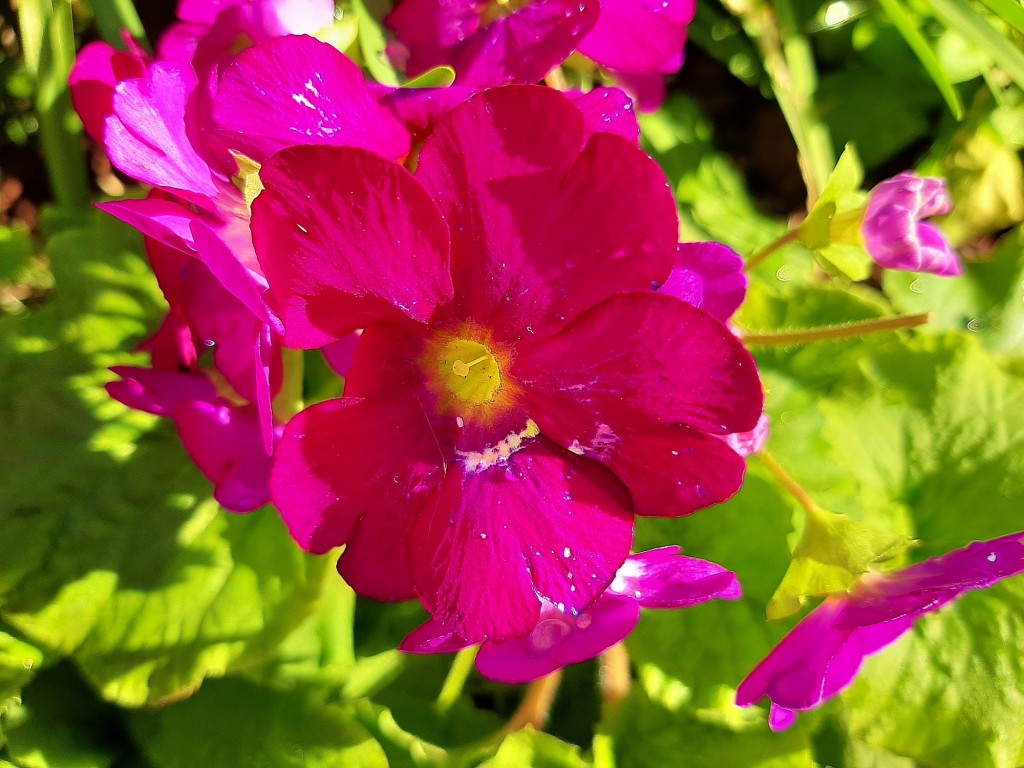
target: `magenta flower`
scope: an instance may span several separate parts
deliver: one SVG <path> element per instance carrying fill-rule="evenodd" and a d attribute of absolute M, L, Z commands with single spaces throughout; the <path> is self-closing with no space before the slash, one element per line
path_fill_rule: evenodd
<path fill-rule="evenodd" d="M 392 57 L 411 77 L 443 64 L 455 68 L 457 84 L 479 88 L 512 82 L 533 83 L 543 78 L 577 49 L 617 75 L 625 88 L 638 96 L 642 108 L 655 109 L 664 97 L 664 75 L 677 71 L 683 63 L 683 48 L 695 10 L 695 0 L 604 0 L 581 3 L 564 0 L 542 0 L 519 6 L 495 0 L 402 0 L 385 21 L 399 41 L 391 49 Z"/>
<path fill-rule="evenodd" d="M 250 330 L 248 347 L 218 347 L 221 356 L 238 357 L 234 371 L 250 370 L 256 378 L 247 385 L 223 371 L 236 391 L 258 407 L 268 450 L 273 429 L 270 401 L 271 384 L 265 364 L 274 335 L 284 329 L 264 298 L 268 287 L 252 246 L 247 202 L 232 176 L 240 172 L 233 151 L 258 163 L 282 147 L 306 143 L 361 146 L 398 160 L 409 151 L 409 137 L 403 126 L 375 101 L 358 67 L 335 49 L 310 37 L 273 38 L 242 52 L 209 72 L 204 88 L 190 62 L 156 61 L 142 71 L 122 54 L 109 54 L 121 64 L 105 66 L 102 49 L 79 61 L 71 77 L 77 104 L 87 102 L 91 92 L 104 95 L 103 140 L 116 168 L 158 189 L 149 199 L 108 202 L 101 207 L 168 247 L 190 256 L 217 280 L 253 317 L 236 316 L 237 328 L 231 340 L 241 341 L 241 329 Z M 191 322 L 208 322 L 206 316 L 225 316 L 219 306 L 202 307 L 192 300 Z M 221 3 L 227 13 L 233 9 L 283 8 L 282 3 Z M 197 98 L 217 92 L 214 103 Z M 264 38 L 279 29 L 272 25 L 263 30 Z M 100 115 L 86 112 L 93 124 Z"/>
<path fill-rule="evenodd" d="M 917 618 L 936 611 L 966 591 L 985 588 L 1003 579 L 1024 572 L 1024 533 L 1016 533 L 990 541 L 973 543 L 964 548 L 893 573 L 868 575 L 847 594 L 832 596 L 799 623 L 738 687 L 736 704 L 748 707 L 766 696 L 771 700 L 770 725 L 774 731 L 788 728 L 796 720 L 796 712 L 815 708 L 851 684 L 865 657 L 879 651 L 910 629 Z"/>
<path fill-rule="evenodd" d="M 122 379 L 109 383 L 106 388 L 111 397 L 132 408 L 171 419 L 175 422 L 182 444 L 198 468 L 214 484 L 214 498 L 227 509 L 237 512 L 249 512 L 269 503 L 270 452 L 264 450 L 261 435 L 262 428 L 255 408 L 250 405 L 240 404 L 220 395 L 215 384 L 201 371 L 189 372 L 121 366 L 110 369 Z M 282 426 L 274 430 L 275 439 L 280 437 Z"/>
<path fill-rule="evenodd" d="M 627 558 L 604 593 L 580 614 L 574 616 L 549 600 L 544 600 L 538 621 L 529 635 L 482 643 L 475 664 L 483 676 L 506 683 L 523 683 L 539 678 L 563 667 L 593 658 L 628 636 L 639 622 L 640 608 L 679 608 L 692 606 L 717 598 L 734 600 L 741 596 L 741 588 L 735 574 L 713 563 L 681 556 L 679 547 L 671 546 L 636 554 Z M 406 636 L 399 649 L 411 653 L 449 653 L 472 645 L 433 618 Z"/>
<path fill-rule="evenodd" d="M 170 26 L 161 38 L 158 48 L 158 56 L 160 60 L 191 64 L 199 75 L 203 76 L 213 68 L 229 61 L 241 49 L 260 42 L 288 35 L 313 34 L 334 22 L 334 0 L 180 0 L 175 14 L 181 21 Z"/>
<path fill-rule="evenodd" d="M 722 322 L 727 322 L 743 302 L 747 292 L 748 280 L 744 271 L 744 260 L 740 255 L 720 242 L 679 243 L 676 263 L 667 281 L 657 289 L 661 292 L 675 296 L 703 310 Z"/>
<path fill-rule="evenodd" d="M 399 42 L 388 50 L 396 62 L 411 78 L 440 65 L 451 65 L 456 71 L 456 84 L 477 89 L 509 83 L 536 83 L 564 61 L 596 21 L 598 11 L 596 0 L 537 0 L 518 10 L 494 0 L 486 2 L 475 0 L 403 0 L 384 21 L 395 33 Z"/>
<path fill-rule="evenodd" d="M 596 23 L 580 44 L 579 51 L 613 73 L 620 85 L 633 94 L 642 110 L 653 110 L 660 106 L 665 94 L 665 75 L 677 72 L 682 67 L 688 26 L 693 20 L 696 9 L 696 0 L 600 0 L 600 12 Z"/>
<path fill-rule="evenodd" d="M 962 274 L 963 266 L 956 251 L 934 225 L 922 220 L 932 216 L 947 214 L 951 209 L 951 203 L 945 181 L 937 178 L 921 177 L 912 172 L 904 172 L 879 184 L 872 190 L 862 227 L 862 231 L 867 249 L 876 262 L 885 268 L 926 272 L 942 276 L 956 276 Z"/>
<path fill-rule="evenodd" d="M 262 167 L 263 192 L 253 206 L 253 237 L 291 346 L 321 347 L 363 327 L 342 399 L 316 404 L 292 419 L 276 452 L 271 494 L 297 542 L 315 553 L 346 544 L 338 570 L 360 594 L 390 600 L 419 597 L 437 621 L 470 642 L 527 635 L 535 628 L 546 600 L 576 616 L 602 594 L 630 551 L 633 514 L 679 516 L 728 498 L 741 483 L 745 462 L 715 435 L 752 429 L 761 413 L 762 392 L 753 360 L 724 325 L 684 302 L 648 289 L 665 281 L 675 261 L 677 226 L 675 203 L 660 168 L 630 141 L 608 133 L 587 134 L 583 113 L 559 92 L 536 86 L 511 86 L 479 94 L 441 119 L 422 148 L 415 176 L 374 154 L 353 148 L 297 147 L 280 152 Z M 616 217 L 593 216 L 599 210 L 615 210 Z"/>

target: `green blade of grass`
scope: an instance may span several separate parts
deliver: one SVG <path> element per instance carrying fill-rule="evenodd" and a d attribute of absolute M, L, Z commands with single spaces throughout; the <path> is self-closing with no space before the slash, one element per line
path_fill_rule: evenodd
<path fill-rule="evenodd" d="M 934 51 L 920 31 L 918 21 L 911 17 L 900 0 L 879 0 L 881 7 L 918 59 L 938 89 L 954 117 L 959 121 L 963 116 L 963 107 L 958 94 Z"/>
<path fill-rule="evenodd" d="M 1024 34 L 1024 8 L 1018 0 L 982 0 L 986 6 L 995 13 L 1005 22 L 1010 25 L 1020 33 Z"/>
<path fill-rule="evenodd" d="M 145 44 L 145 31 L 132 0 L 92 0 L 91 5 L 95 19 L 104 40 L 115 47 L 123 48 L 122 29 L 127 29 L 135 39 Z"/>
<path fill-rule="evenodd" d="M 929 0 L 935 15 L 948 27 L 954 30 L 989 55 L 994 63 L 1008 74 L 1018 86 L 1024 88 L 1024 53 L 1018 48 L 982 15 L 964 0 Z"/>

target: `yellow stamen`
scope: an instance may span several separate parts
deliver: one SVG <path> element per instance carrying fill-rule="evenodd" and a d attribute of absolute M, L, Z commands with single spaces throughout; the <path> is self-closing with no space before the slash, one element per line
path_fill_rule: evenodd
<path fill-rule="evenodd" d="M 462 360 L 456 360 L 453 362 L 452 369 L 454 374 L 463 378 L 468 377 L 470 368 L 493 356 L 489 354 L 485 354 L 468 363 L 463 362 Z"/>

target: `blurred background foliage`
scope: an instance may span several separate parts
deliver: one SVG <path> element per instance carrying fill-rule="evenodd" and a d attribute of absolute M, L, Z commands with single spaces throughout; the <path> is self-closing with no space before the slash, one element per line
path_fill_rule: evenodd
<path fill-rule="evenodd" d="M 450 658 L 402 656 L 393 648 L 424 616 L 416 605 L 383 605 L 359 599 L 335 576 L 331 557 L 311 558 L 294 547 L 272 508 L 242 517 L 220 511 L 167 425 L 107 399 L 108 366 L 140 361 L 133 346 L 158 324 L 164 305 L 135 233 L 90 208 L 90 200 L 132 192 L 71 112 L 65 82 L 76 48 L 98 37 L 120 46 L 120 28 L 153 42 L 174 16 L 172 2 L 20 0 L 0 5 L 0 489 L 0 767 L 69 768 L 308 766 L 654 766 L 896 768 L 959 766 L 1010 768 L 1024 764 L 1024 586 L 1019 579 L 961 600 L 873 659 L 850 691 L 785 734 L 770 734 L 763 709 L 739 710 L 732 703 L 736 684 L 796 620 L 766 621 L 773 600 L 802 602 L 814 594 L 786 575 L 805 524 L 803 512 L 764 461 L 753 457 L 745 489 L 728 503 L 685 520 L 640 522 L 636 549 L 674 543 L 739 572 L 745 600 L 648 614 L 628 643 L 634 686 L 622 699 L 606 690 L 597 661 L 566 670 L 544 733 L 506 729 L 526 693 L 453 668 Z M 808 328 L 911 312 L 934 313 L 924 329 L 825 344 L 757 349 L 773 423 L 770 452 L 822 507 L 884 540 L 913 538 L 914 548 L 898 547 L 880 567 L 896 567 L 984 538 L 1022 529 L 1024 404 L 1024 183 L 1020 161 L 1024 139 L 1024 10 L 1017 0 L 700 0 L 683 71 L 672 81 L 666 106 L 642 120 L 644 146 L 660 161 L 677 195 L 685 240 L 718 239 L 751 256 L 800 221 L 824 189 L 843 146 L 855 145 L 865 188 L 906 168 L 949 178 L 956 208 L 942 226 L 969 260 L 959 280 L 873 271 L 857 256 L 840 263 L 795 241 L 760 264 L 736 324 L 748 331 Z M 340 6 L 338 18 L 353 20 L 343 45 L 381 80 L 392 76 L 378 57 L 381 8 Z M 323 369 L 310 365 L 306 393 L 321 388 Z"/>

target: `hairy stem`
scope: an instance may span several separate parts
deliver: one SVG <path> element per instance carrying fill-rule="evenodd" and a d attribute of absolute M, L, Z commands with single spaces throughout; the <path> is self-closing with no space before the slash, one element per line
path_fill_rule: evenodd
<path fill-rule="evenodd" d="M 517 731 L 529 725 L 537 730 L 542 730 L 545 725 L 550 714 L 550 710 L 562 679 L 562 670 L 560 669 L 530 684 L 527 689 L 526 695 L 518 708 L 502 729 L 502 733 L 509 734 Z"/>
<path fill-rule="evenodd" d="M 930 319 L 930 313 L 922 313 L 879 319 L 850 322 L 841 325 L 795 331 L 786 331 L 759 333 L 742 333 L 742 340 L 746 346 L 789 346 L 854 337 L 860 337 L 872 333 L 911 328 L 926 324 Z"/>
<path fill-rule="evenodd" d="M 791 229 L 763 248 L 748 259 L 744 265 L 743 270 L 749 271 L 760 265 L 764 261 L 772 254 L 789 243 L 793 242 L 799 238 L 799 229 Z"/>

